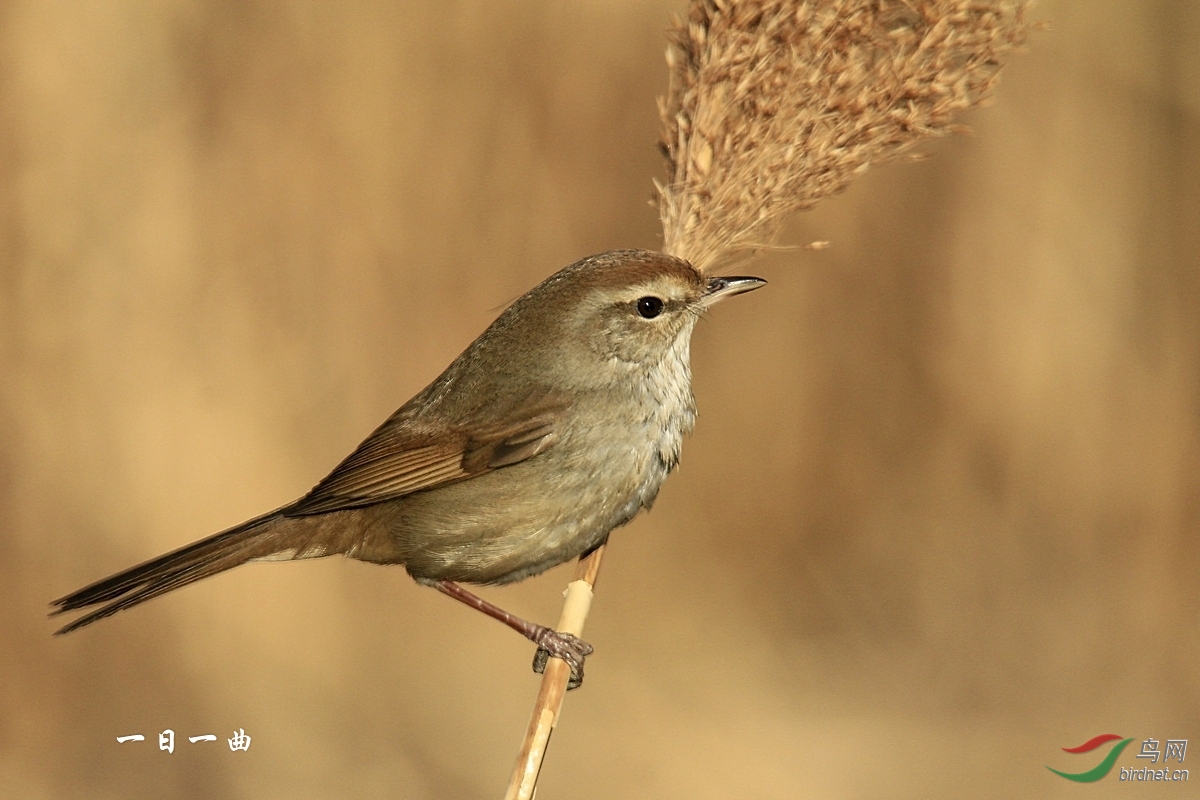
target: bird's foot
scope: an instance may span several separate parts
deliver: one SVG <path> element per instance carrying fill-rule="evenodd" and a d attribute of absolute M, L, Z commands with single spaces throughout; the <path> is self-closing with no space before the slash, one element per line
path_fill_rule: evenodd
<path fill-rule="evenodd" d="M 544 672 L 549 658 L 560 658 L 568 664 L 571 670 L 571 674 L 567 687 L 568 691 L 577 688 L 582 684 L 585 658 L 593 652 L 594 648 L 586 642 L 573 635 L 546 628 L 534 640 L 539 648 L 535 654 L 533 662 L 533 670 L 539 674 Z"/>

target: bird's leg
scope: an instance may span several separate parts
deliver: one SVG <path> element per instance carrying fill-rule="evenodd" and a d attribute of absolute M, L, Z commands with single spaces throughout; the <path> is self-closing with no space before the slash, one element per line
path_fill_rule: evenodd
<path fill-rule="evenodd" d="M 442 580 L 432 585 L 439 591 L 503 623 L 538 645 L 533 664 L 535 672 L 542 673 L 550 657 L 562 658 L 571 667 L 571 676 L 567 689 L 575 689 L 582 683 L 584 659 L 594 651 L 591 645 L 571 634 L 556 631 L 550 628 L 523 619 L 479 597 L 455 582 Z"/>

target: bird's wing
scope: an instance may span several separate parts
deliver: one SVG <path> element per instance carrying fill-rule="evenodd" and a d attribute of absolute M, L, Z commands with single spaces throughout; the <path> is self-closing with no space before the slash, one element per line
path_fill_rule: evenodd
<path fill-rule="evenodd" d="M 451 427 L 432 427 L 401 411 L 391 417 L 307 495 L 283 511 L 288 516 L 306 515 L 366 506 L 452 483 L 520 462 L 547 450 L 552 444 L 569 404 L 561 398 L 545 392 L 527 396 L 499 414 L 495 404 L 477 415 L 486 419 L 467 420 Z"/>

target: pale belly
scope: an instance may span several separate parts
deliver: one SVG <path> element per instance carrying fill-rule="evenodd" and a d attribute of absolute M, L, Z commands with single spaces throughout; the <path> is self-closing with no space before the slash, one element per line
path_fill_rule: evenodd
<path fill-rule="evenodd" d="M 382 505 L 376 511 L 393 547 L 386 560 L 404 564 L 415 579 L 424 581 L 451 580 L 479 583 L 505 583 L 520 580 L 573 558 L 602 542 L 613 529 L 622 525 L 652 503 L 671 466 L 643 443 L 621 442 L 614 438 L 592 448 L 586 457 L 571 457 L 562 443 L 541 456 L 463 482 Z"/>
<path fill-rule="evenodd" d="M 580 555 L 604 541 L 609 533 L 652 504 L 663 482 L 678 460 L 683 436 L 690 430 L 695 416 L 689 404 L 683 410 L 654 403 L 630 420 L 601 419 L 586 425 L 578 420 L 551 449 L 526 461 L 457 483 L 362 510 L 375 521 L 373 543 L 352 556 L 366 560 L 404 564 L 414 578 L 423 582 L 450 580 L 477 583 L 508 583 L 534 575 Z"/>
<path fill-rule="evenodd" d="M 630 521 L 641 509 L 650 507 L 667 475 L 678 463 L 683 437 L 693 429 L 694 414 L 686 336 L 654 369 L 618 394 L 578 398 L 556 442 L 544 452 L 525 461 L 456 483 L 364 509 L 374 531 L 352 557 L 387 563 L 403 563 L 414 578 L 423 582 L 449 580 L 479 583 L 506 583 L 521 580 L 578 556 L 604 541 L 612 530 Z"/>

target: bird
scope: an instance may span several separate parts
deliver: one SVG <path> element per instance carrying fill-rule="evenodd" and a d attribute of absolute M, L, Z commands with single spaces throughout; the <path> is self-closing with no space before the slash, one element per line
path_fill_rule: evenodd
<path fill-rule="evenodd" d="M 647 250 L 615 250 L 587 257 L 556 272 L 511 304 L 441 375 L 396 411 L 308 493 L 292 503 L 98 581 L 54 601 L 51 616 L 81 610 L 87 612 L 55 632 L 65 634 L 179 588 L 249 562 L 293 560 L 339 555 L 377 564 L 402 565 L 411 577 L 507 624 L 538 645 L 535 669 L 549 656 L 563 658 L 572 667 L 571 687 L 582 683 L 583 661 L 593 647 L 576 637 L 522 619 L 478 597 L 461 584 L 508 584 L 528 578 L 599 547 L 618 528 L 652 505 L 665 478 L 678 465 L 683 438 L 695 427 L 696 407 L 691 385 L 690 341 L 698 317 L 720 299 L 760 288 L 766 281 L 750 276 L 710 277 L 682 258 Z"/>

